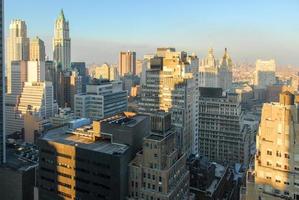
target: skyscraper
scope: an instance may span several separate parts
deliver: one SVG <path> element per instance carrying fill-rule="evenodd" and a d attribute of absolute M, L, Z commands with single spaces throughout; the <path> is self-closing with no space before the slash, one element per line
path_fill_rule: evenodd
<path fill-rule="evenodd" d="M 4 53 L 3 48 L 4 50 L 3 39 L 4 32 L 3 23 L 4 12 L 3 5 L 4 0 L 1 0 L 0 3 L 0 27 L 1 31 L 0 42 L 0 56 L 1 54 L 0 61 L 0 85 L 1 83 L 0 90 L 0 105 L 2 109 L 2 112 L 0 112 L 0 164 L 6 161 L 5 144 L 5 132 L 4 121 L 5 117 L 4 113 L 5 108 L 4 105 L 5 83 L 5 74 L 3 58 L 4 58 L 3 53 Z"/>
<path fill-rule="evenodd" d="M 65 18 L 63 11 L 62 9 L 60 13 L 56 20 L 54 29 L 53 50 L 53 59 L 57 66 L 58 66 L 63 70 L 67 69 L 71 67 L 71 40 L 69 36 L 69 23 Z"/>
<path fill-rule="evenodd" d="M 45 61 L 45 48 L 44 41 L 39 38 L 40 37 L 35 37 L 30 40 L 30 60 L 33 61 Z"/>
<path fill-rule="evenodd" d="M 195 108 L 194 98 L 196 93 L 194 80 L 191 73 L 184 73 L 185 69 L 189 64 L 186 60 L 186 58 L 182 52 L 174 52 L 163 48 L 156 52 L 166 57 L 155 57 L 150 60 L 150 68 L 146 72 L 145 82 L 142 86 L 141 91 L 141 100 L 139 104 L 139 112 L 150 114 L 157 112 L 159 110 L 163 110 L 171 113 L 172 123 L 176 129 L 178 142 L 182 152 L 188 155 L 192 153 L 196 154 L 198 152 L 193 152 L 193 140 L 196 132 L 193 125 L 194 125 L 195 121 L 193 113 Z"/>
<path fill-rule="evenodd" d="M 254 167 L 248 171 L 246 189 L 246 199 L 252 199 L 275 200 L 284 199 L 299 200 L 299 194 L 299 124 L 298 97 L 287 91 L 281 93 L 279 102 L 263 104 L 261 120 L 258 133 L 256 137 L 256 145 L 257 149 L 254 161 Z"/>
<path fill-rule="evenodd" d="M 25 61 L 29 60 L 29 43 L 30 45 L 29 39 L 27 36 L 27 27 L 25 21 L 19 20 L 13 20 L 10 25 L 9 30 L 9 35 L 7 39 L 7 45 L 8 43 L 7 50 L 6 60 L 7 68 L 6 72 L 7 78 L 7 93 L 11 93 L 11 87 L 12 82 L 11 77 L 11 62 L 14 61 L 19 61 L 23 60 Z"/>
<path fill-rule="evenodd" d="M 127 74 L 131 74 L 136 75 L 136 52 L 129 51 L 127 52 L 120 52 L 119 59 L 119 72 L 120 76 L 123 76 Z"/>

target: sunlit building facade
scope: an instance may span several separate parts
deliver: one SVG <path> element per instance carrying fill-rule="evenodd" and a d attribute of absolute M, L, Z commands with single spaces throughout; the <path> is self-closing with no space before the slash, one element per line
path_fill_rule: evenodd
<path fill-rule="evenodd" d="M 254 166 L 248 171 L 246 189 L 246 199 L 251 200 L 251 199 L 274 200 L 286 199 L 299 200 L 299 130 L 298 99 L 291 93 L 286 91 L 280 94 L 280 101 L 276 103 L 265 103 L 263 106 L 261 120 L 258 133 L 256 137 L 256 145 L 257 149 L 254 161 Z"/>

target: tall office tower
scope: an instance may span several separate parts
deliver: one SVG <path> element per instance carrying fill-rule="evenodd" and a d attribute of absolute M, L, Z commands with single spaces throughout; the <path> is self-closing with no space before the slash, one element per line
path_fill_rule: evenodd
<path fill-rule="evenodd" d="M 136 52 L 129 51 L 127 52 L 120 52 L 119 59 L 119 72 L 120 76 L 123 76 L 127 74 L 131 74 L 136 75 Z"/>
<path fill-rule="evenodd" d="M 36 37 L 30 40 L 30 56 L 29 60 L 34 61 L 45 61 L 45 48 L 44 41 L 39 38 L 40 37 Z"/>
<path fill-rule="evenodd" d="M 130 162 L 129 167 L 129 199 L 141 199 L 180 200 L 189 199 L 189 172 L 186 166 L 186 154 L 180 154 L 176 144 L 176 137 L 175 130 L 171 125 L 171 117 L 169 113 L 162 112 L 158 112 L 155 114 L 151 115 L 151 130 L 150 135 L 144 138 L 143 145 L 143 150 L 138 153 L 133 161 Z"/>
<path fill-rule="evenodd" d="M 3 56 L 1 56 L 0 59 L 0 85 L 1 83 L 0 90 L 0 105 L 2 109 L 2 111 L 0 114 L 0 164 L 4 162 L 6 162 L 5 140 L 5 120 L 4 122 L 5 117 L 4 113 L 5 107 L 4 97 L 5 93 L 5 76 L 4 61 Z M 0 55 L 2 55 L 4 54 L 4 47 L 3 40 L 4 32 L 3 23 L 4 13 L 3 2 L 5 1 L 0 1 L 0 27 L 1 31 L 0 42 Z"/>
<path fill-rule="evenodd" d="M 274 59 L 266 61 L 261 60 L 257 60 L 256 63 L 256 67 L 254 83 L 255 88 L 260 89 L 266 89 L 267 87 L 268 86 L 273 85 L 276 81 L 275 74 L 276 68 L 276 64 Z"/>
<path fill-rule="evenodd" d="M 45 60 L 45 81 L 52 82 L 53 86 L 54 99 L 57 101 L 58 85 L 58 76 L 56 68 L 54 61 L 47 60 L 46 62 Z"/>
<path fill-rule="evenodd" d="M 25 60 L 25 61 L 29 60 L 29 43 L 30 45 L 29 39 L 27 36 L 27 27 L 25 21 L 19 20 L 13 20 L 10 25 L 9 30 L 9 35 L 7 39 L 7 49 L 6 62 L 7 70 L 6 68 L 7 82 L 7 93 L 11 93 L 12 88 L 11 83 L 12 85 L 11 74 L 11 63 L 12 61 L 16 61 Z"/>
<path fill-rule="evenodd" d="M 211 161 L 229 165 L 237 163 L 247 164 L 249 160 L 249 145 L 250 133 L 248 127 L 243 124 L 243 111 L 242 113 L 240 102 L 238 102 L 235 96 L 227 96 L 223 97 L 221 88 L 200 88 L 200 94 L 198 111 L 199 154 L 206 157 Z"/>
<path fill-rule="evenodd" d="M 201 62 L 201 64 L 199 68 L 198 85 L 201 87 L 206 87 L 221 88 L 224 90 L 226 90 L 230 88 L 232 83 L 232 61 L 230 57 L 227 52 L 227 49 L 225 49 L 225 52 L 220 64 L 219 61 L 215 58 L 214 53 L 212 48 L 210 48 L 207 57 L 204 58 Z"/>
<path fill-rule="evenodd" d="M 88 83 L 88 77 L 86 73 L 86 66 L 85 62 L 72 62 L 71 64 L 71 68 L 78 71 L 78 75 L 81 76 L 82 90 L 83 93 L 87 92 L 86 91 L 86 86 Z"/>
<path fill-rule="evenodd" d="M 38 177 L 39 189 L 39 196 L 41 200 L 48 199 L 81 199 L 100 200 L 104 199 L 115 200 L 125 200 L 128 194 L 128 167 L 129 163 L 134 157 L 136 153 L 136 149 L 142 148 L 142 138 L 148 135 L 149 129 L 149 119 L 147 116 L 130 113 L 125 113 L 116 115 L 100 121 L 95 121 L 90 125 L 81 127 L 75 130 L 71 133 L 66 133 L 60 130 L 54 130 L 49 132 L 39 139 L 38 145 L 40 149 L 39 158 L 39 173 Z"/>
<path fill-rule="evenodd" d="M 294 95 L 287 91 L 280 94 L 280 101 L 276 103 L 265 103 L 263 106 L 261 120 L 258 133 L 256 137 L 256 146 L 257 148 L 253 170 L 248 172 L 246 194 L 246 199 L 263 199 L 267 200 L 290 199 L 295 200 L 299 199 L 299 136 L 298 99 L 296 96 L 296 103 Z"/>
<path fill-rule="evenodd" d="M 77 71 L 58 71 L 57 74 L 57 95 L 56 93 L 57 101 L 59 107 L 70 107 L 74 110 L 74 98 L 76 94 L 80 94 L 82 91 L 82 81 L 81 77 Z"/>
<path fill-rule="evenodd" d="M 6 134 L 9 135 L 13 133 L 22 129 L 22 121 L 21 114 L 19 113 L 17 108 L 20 96 L 25 83 L 27 80 L 27 61 L 12 61 L 11 64 L 11 93 L 5 95 L 5 119 L 6 121 L 5 126 Z"/>
<path fill-rule="evenodd" d="M 193 118 L 194 106 L 195 83 L 191 73 L 184 73 L 184 68 L 190 64 L 184 61 L 184 57 L 181 57 L 182 53 L 178 52 L 170 52 L 169 54 L 165 51 L 165 57 L 156 57 L 151 59 L 150 64 L 150 68 L 146 72 L 146 77 L 145 84 L 142 85 L 141 90 L 141 99 L 139 105 L 139 112 L 149 114 L 157 112 L 159 110 L 163 110 L 167 112 L 171 112 L 172 123 L 177 130 L 178 142 L 181 151 L 189 155 L 192 153 L 197 154 L 197 152 L 193 152 L 193 140 L 196 132 L 193 125 L 196 120 Z"/>
<path fill-rule="evenodd" d="M 79 94 L 75 95 L 75 104 L 74 113 L 76 117 L 96 119 L 100 119 L 117 114 L 117 113 L 127 111 L 128 101 L 127 97 L 128 95 L 127 91 L 123 90 L 121 81 L 111 81 L 113 82 L 105 81 L 98 81 L 86 86 L 87 88 L 86 94 Z"/>
<path fill-rule="evenodd" d="M 53 91 L 53 87 L 51 82 L 25 82 L 22 93 L 21 94 L 18 106 L 18 112 L 19 110 L 22 115 L 24 115 L 29 111 L 30 111 L 36 116 L 47 119 L 50 117 L 54 116 L 57 112 L 57 107 L 54 102 Z"/>
<path fill-rule="evenodd" d="M 56 65 L 62 70 L 70 69 L 71 65 L 71 39 L 69 36 L 69 23 L 65 18 L 63 11 L 62 9 L 60 13 L 56 20 L 54 29 L 53 50 L 53 59 Z"/>
<path fill-rule="evenodd" d="M 43 61 L 28 61 L 27 64 L 27 82 L 40 82 L 45 81 L 45 62 Z"/>

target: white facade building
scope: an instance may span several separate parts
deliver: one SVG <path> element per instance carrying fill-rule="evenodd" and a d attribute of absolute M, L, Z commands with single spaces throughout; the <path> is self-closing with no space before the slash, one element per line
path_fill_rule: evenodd
<path fill-rule="evenodd" d="M 11 93 L 12 88 L 11 83 L 12 85 L 11 74 L 11 62 L 14 61 L 19 61 L 23 60 L 25 61 L 29 60 L 29 48 L 30 42 L 28 37 L 27 36 L 27 27 L 25 21 L 19 20 L 13 20 L 10 25 L 9 28 L 9 35 L 7 39 L 7 44 L 6 65 L 7 86 L 7 93 Z"/>
<path fill-rule="evenodd" d="M 53 86 L 51 82 L 25 82 L 25 84 L 21 95 L 20 98 L 18 106 L 18 111 L 20 111 L 22 115 L 25 115 L 28 110 L 32 111 L 34 114 L 36 116 L 47 119 L 50 117 L 54 116 L 57 112 L 57 106 L 54 102 L 53 90 Z"/>
<path fill-rule="evenodd" d="M 232 61 L 230 57 L 227 52 L 227 49 L 225 49 L 225 53 L 220 63 L 215 57 L 212 48 L 210 48 L 207 57 L 204 58 L 201 62 L 199 69 L 198 82 L 199 80 L 198 86 L 202 87 L 223 88 L 221 89 L 226 90 L 230 88 L 232 84 Z"/>
<path fill-rule="evenodd" d="M 254 85 L 256 89 L 266 89 L 268 85 L 269 86 L 272 85 L 276 82 L 275 73 L 276 69 L 276 65 L 275 60 L 271 59 L 273 60 L 262 61 L 264 60 L 257 60 L 256 63 L 256 67 L 255 76 Z"/>
<path fill-rule="evenodd" d="M 43 61 L 28 61 L 27 64 L 27 82 L 40 82 L 45 81 L 45 62 Z"/>
<path fill-rule="evenodd" d="M 122 89 L 122 81 L 114 81 L 112 82 L 104 82 L 96 84 L 91 85 L 87 85 L 86 90 L 86 94 L 79 94 L 75 95 L 75 111 L 74 113 L 76 117 L 96 119 L 101 119 L 127 110 L 128 103 L 127 96 L 127 92 Z"/>

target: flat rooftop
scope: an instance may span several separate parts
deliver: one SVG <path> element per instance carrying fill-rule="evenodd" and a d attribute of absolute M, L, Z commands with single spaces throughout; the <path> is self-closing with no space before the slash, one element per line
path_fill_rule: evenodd
<path fill-rule="evenodd" d="M 137 115 L 128 116 L 130 115 L 129 111 L 127 115 L 123 113 L 115 115 L 111 117 L 101 120 L 100 120 L 103 124 L 107 123 L 111 125 L 116 125 L 120 126 L 133 127 L 135 126 L 147 118 L 148 118 L 148 116 L 140 114 L 135 114 Z"/>
<path fill-rule="evenodd" d="M 0 167 L 4 167 L 12 169 L 16 171 L 26 171 L 30 169 L 38 166 L 38 161 L 32 158 L 34 157 L 37 159 L 37 156 L 38 150 L 36 150 L 30 149 L 26 147 L 24 148 L 23 146 L 22 150 L 15 149 L 11 148 L 8 148 L 6 149 L 7 155 L 6 163 L 2 166 Z"/>
<path fill-rule="evenodd" d="M 63 127 L 58 129 L 54 129 L 50 131 L 41 138 L 42 140 L 57 143 L 71 146 L 75 146 L 77 148 L 87 149 L 87 150 L 99 152 L 112 155 L 123 154 L 129 149 L 129 146 L 122 144 L 112 143 L 109 141 L 100 138 L 99 140 L 94 141 L 91 139 L 83 136 L 79 136 L 71 133 L 66 133 L 66 131 L 65 127 Z"/>

